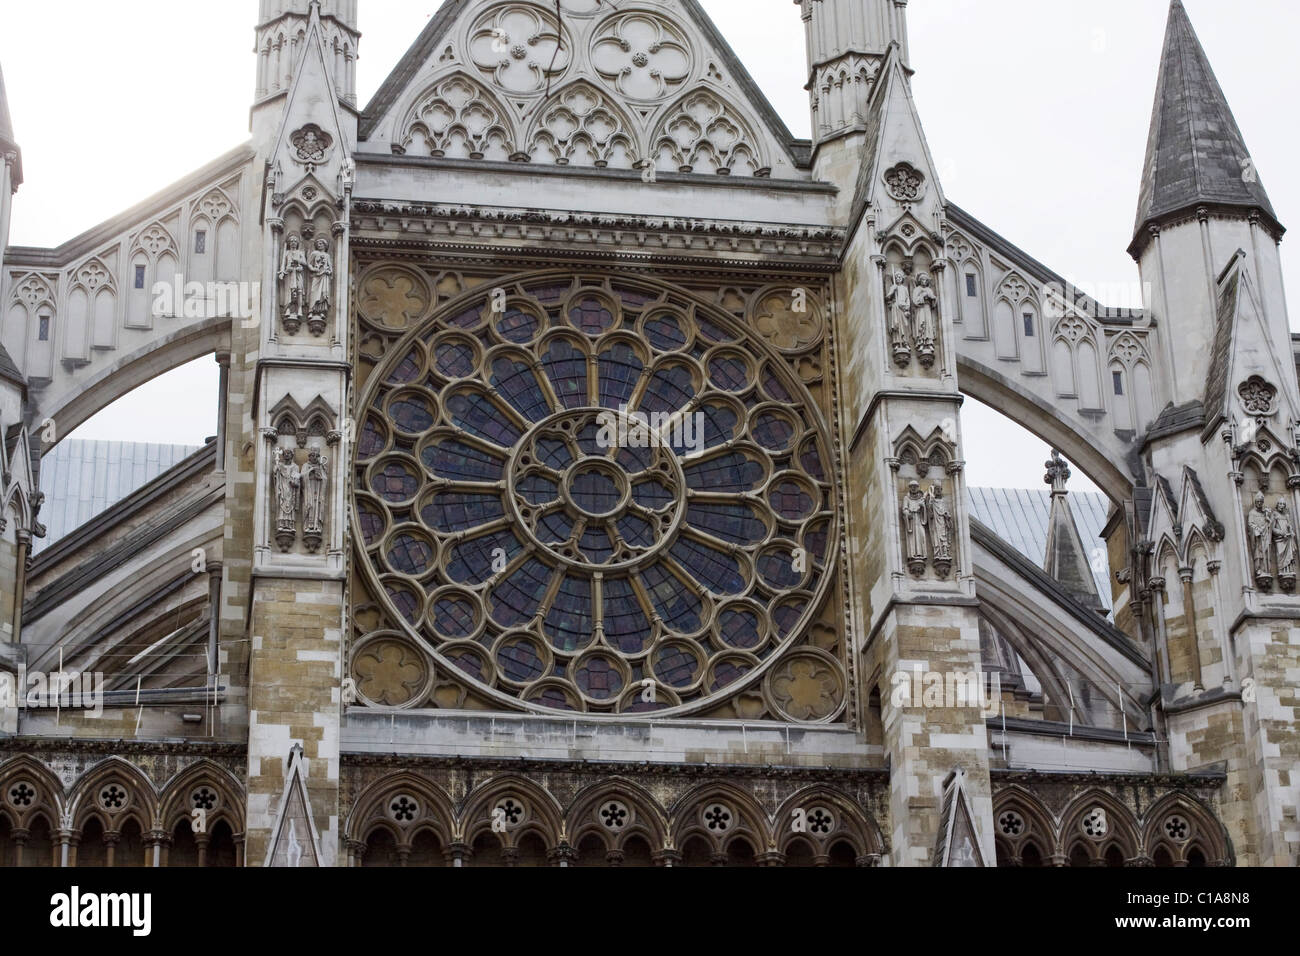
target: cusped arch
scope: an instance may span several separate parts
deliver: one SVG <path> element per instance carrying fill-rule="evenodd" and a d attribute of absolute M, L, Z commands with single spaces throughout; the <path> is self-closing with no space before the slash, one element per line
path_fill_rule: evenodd
<path fill-rule="evenodd" d="M 43 812 L 54 830 L 64 815 L 67 803 L 62 782 L 50 769 L 30 755 L 20 754 L 0 764 L 0 810 L 16 828 L 26 828 L 33 817 Z"/>
<path fill-rule="evenodd" d="M 1186 865 L 1193 850 L 1199 849 L 1206 864 L 1212 866 L 1232 865 L 1234 861 L 1231 841 L 1224 826 L 1208 808 L 1190 794 L 1183 792 L 1173 792 L 1166 795 L 1151 806 L 1143 817 L 1142 846 L 1145 858 L 1154 859 L 1159 848 L 1164 847 L 1176 865 Z"/>
<path fill-rule="evenodd" d="M 710 172 L 725 175 L 767 176 L 771 171 L 766 145 L 756 133 L 759 125 L 721 91 L 704 84 L 688 91 L 667 107 L 649 137 L 650 159 L 660 170 L 689 173 Z"/>
<path fill-rule="evenodd" d="M 484 833 L 498 835 L 503 847 L 516 847 L 529 833 L 538 835 L 548 849 L 557 847 L 565 828 L 563 810 L 547 790 L 528 778 L 518 774 L 509 773 L 494 777 L 480 784 L 465 800 L 456 824 L 464 842 L 471 846 Z M 514 804 L 522 804 L 522 813 L 517 813 Z"/>
<path fill-rule="evenodd" d="M 812 785 L 798 791 L 781 804 L 775 816 L 774 838 L 777 850 L 785 855 L 794 841 L 800 839 L 812 845 L 818 857 L 826 857 L 836 843 L 845 842 L 853 848 L 856 861 L 880 857 L 884 854 L 884 837 L 876 821 L 847 794 L 826 785 Z M 823 808 L 830 813 L 817 813 Z"/>
<path fill-rule="evenodd" d="M 191 204 L 192 215 L 199 217 L 216 226 L 229 219 L 237 223 L 239 219 L 238 206 L 226 190 L 219 186 L 214 186 Z"/>
<path fill-rule="evenodd" d="M 757 855 L 769 850 L 773 844 L 770 818 L 752 795 L 727 783 L 703 783 L 682 796 L 669 811 L 672 845 L 680 851 L 693 837 L 702 837 L 715 853 L 723 853 L 736 838 L 741 837 L 748 841 Z"/>
<path fill-rule="evenodd" d="M 208 759 L 203 759 L 173 776 L 163 787 L 159 802 L 158 821 L 162 829 L 170 833 L 182 822 L 191 820 L 193 810 L 200 807 L 207 812 L 206 822 L 209 833 L 218 821 L 225 821 L 234 835 L 244 832 L 244 793 L 242 784 L 229 770 Z M 205 788 L 210 794 L 203 794 Z"/>
<path fill-rule="evenodd" d="M 1141 853 L 1142 842 L 1138 825 L 1133 812 L 1110 793 L 1096 788 L 1091 788 L 1073 799 L 1062 814 L 1059 836 L 1059 852 L 1068 858 L 1076 847 L 1084 847 L 1092 861 L 1101 860 L 1111 844 L 1118 845 L 1126 860 L 1137 858 Z M 1099 809 L 1105 816 L 1096 815 Z"/>
<path fill-rule="evenodd" d="M 491 90 L 464 71 L 456 70 L 433 80 L 410 99 L 404 110 L 396 111 L 391 143 L 403 153 L 423 145 L 427 155 L 460 158 L 508 159 L 516 155 L 517 135 L 508 109 Z"/>
<path fill-rule="evenodd" d="M 32 312 L 43 306 L 53 309 L 56 303 L 56 298 L 50 281 L 44 276 L 35 272 L 30 272 L 16 278 L 12 283 L 11 304 L 23 306 Z"/>
<path fill-rule="evenodd" d="M 568 842 L 576 847 L 593 834 L 601 840 L 608 850 L 620 851 L 631 838 L 638 837 L 644 840 L 654 853 L 666 848 L 669 828 L 668 816 L 650 793 L 630 780 L 617 778 L 590 786 L 577 795 L 564 816 Z M 631 819 L 623 820 L 621 815 L 629 810 Z"/>
<path fill-rule="evenodd" d="M 640 141 L 639 126 L 625 109 L 588 80 L 578 79 L 554 93 L 530 124 L 519 145 L 520 152 L 534 162 L 539 161 L 539 152 L 545 150 L 551 154 L 551 162 L 564 165 L 630 168 L 642 159 L 643 148 Z"/>
<path fill-rule="evenodd" d="M 346 838 L 358 842 L 366 842 L 375 829 L 382 827 L 392 833 L 396 846 L 408 846 L 420 832 L 432 830 L 444 847 L 457 840 L 456 814 L 453 802 L 441 786 L 414 772 L 403 771 L 379 779 L 366 788 L 358 797 L 346 819 L 343 832 Z"/>
<path fill-rule="evenodd" d="M 68 813 L 74 832 L 82 830 L 90 819 L 98 819 L 106 832 L 118 831 L 126 820 L 134 819 L 144 834 L 157 828 L 159 800 L 157 790 L 144 772 L 124 758 L 114 755 L 96 764 L 79 779 L 69 794 Z"/>

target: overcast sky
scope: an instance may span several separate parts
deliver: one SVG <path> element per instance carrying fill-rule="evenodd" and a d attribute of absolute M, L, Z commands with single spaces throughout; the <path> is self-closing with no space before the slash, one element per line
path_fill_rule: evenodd
<path fill-rule="evenodd" d="M 1168 3 L 1157 0 L 911 0 L 908 11 L 915 96 L 947 196 L 1035 257 L 1077 283 L 1111 287 L 1137 282 L 1136 268 L 1127 256 Z M 64 0 L 58 3 L 6 3 L 0 53 L 26 176 L 15 207 L 10 240 L 17 245 L 57 245 L 150 195 L 245 140 L 256 69 L 252 49 L 257 0 L 129 0 Z M 1300 5 L 1289 0 L 1184 0 L 1283 224 L 1295 225 L 1300 203 L 1300 175 L 1288 179 L 1300 141 L 1295 115 L 1300 89 L 1294 51 L 1300 39 Z M 809 134 L 804 47 L 798 10 L 789 0 L 703 0 L 704 6 L 796 135 Z M 215 364 L 207 359 L 147 387 L 77 431 L 78 436 L 197 443 L 214 430 Z M 990 412 L 966 403 L 968 479 L 974 484 L 1040 488 L 1046 448 Z M 360 99 L 368 99 L 439 6 L 435 0 L 361 0 Z M 1300 259 L 1287 242 L 1283 251 L 1293 303 L 1300 300 Z"/>

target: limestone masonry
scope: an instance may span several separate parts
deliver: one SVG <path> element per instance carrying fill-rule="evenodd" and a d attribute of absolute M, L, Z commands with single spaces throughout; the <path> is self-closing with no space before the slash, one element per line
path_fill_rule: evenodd
<path fill-rule="evenodd" d="M 1099 304 L 962 210 L 943 191 L 912 96 L 905 0 L 796 0 L 806 38 L 813 139 L 795 139 L 695 0 L 560 1 L 524 0 L 446 0 L 368 105 L 355 100 L 358 0 L 260 0 L 250 141 L 58 249 L 5 246 L 23 162 L 0 82 L 0 491 L 0 865 L 225 866 L 1216 866 L 1300 864 L 1300 395 L 1278 250 L 1284 231 L 1181 2 L 1172 3 L 1130 253 L 1150 294 L 1140 310 Z M 39 552 L 41 458 L 96 412 L 158 374 L 209 354 L 221 365 L 218 438 Z M 964 394 L 992 405 L 1053 447 L 1044 562 L 1036 564 L 971 514 L 960 417 Z M 1103 541 L 1084 541 L 1067 493 L 1071 469 L 1086 473 L 1110 499 Z"/>

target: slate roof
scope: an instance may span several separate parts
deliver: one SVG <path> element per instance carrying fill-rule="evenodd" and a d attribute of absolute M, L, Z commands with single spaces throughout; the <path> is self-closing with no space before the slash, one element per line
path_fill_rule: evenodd
<path fill-rule="evenodd" d="M 1131 252 L 1145 243 L 1146 226 L 1173 214 L 1203 205 L 1227 205 L 1260 210 L 1278 233 L 1282 231 L 1223 92 L 1197 38 L 1181 0 L 1173 0 L 1160 67 Z"/>
<path fill-rule="evenodd" d="M 1211 363 L 1207 378 L 1204 406 L 1205 414 L 1212 417 L 1222 415 L 1226 408 L 1229 369 L 1240 278 L 1240 271 L 1234 271 L 1221 286 L 1218 294 L 1215 337 L 1212 348 Z"/>
<path fill-rule="evenodd" d="M 38 553 L 122 499 L 179 463 L 198 450 L 198 446 L 67 439 L 59 443 L 41 462 L 40 487 L 47 497 L 40 518 L 48 527 L 47 538 L 34 540 L 33 553 Z"/>
<path fill-rule="evenodd" d="M 981 488 L 969 488 L 968 492 L 972 516 L 1040 569 L 1045 565 L 1051 505 L 1051 492 L 1044 490 Z M 1085 548 L 1105 548 L 1101 535 L 1108 517 L 1110 504 L 1105 495 L 1075 492 L 1070 494 L 1070 507 Z M 1112 590 L 1108 560 L 1104 559 L 1099 568 L 1093 566 L 1092 571 L 1099 597 L 1108 610 L 1111 606 Z"/>
<path fill-rule="evenodd" d="M 27 386 L 26 380 L 6 349 L 0 343 L 0 377 L 20 386 L 25 390 Z"/>

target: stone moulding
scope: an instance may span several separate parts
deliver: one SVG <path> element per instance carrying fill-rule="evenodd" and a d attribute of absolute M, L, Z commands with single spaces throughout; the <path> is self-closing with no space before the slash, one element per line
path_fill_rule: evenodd
<path fill-rule="evenodd" d="M 486 242 L 503 239 L 641 247 L 650 255 L 659 251 L 791 255 L 832 260 L 838 256 L 846 235 L 843 230 L 815 225 L 796 226 L 774 223 L 763 224 L 724 220 L 582 214 L 537 209 L 392 203 L 365 199 L 353 201 L 353 230 L 423 234 L 431 239 Z"/>
<path fill-rule="evenodd" d="M 344 750 L 340 753 L 343 766 L 411 767 L 458 769 L 470 769 L 486 772 L 545 773 L 594 773 L 623 776 L 642 774 L 705 777 L 755 777 L 765 779 L 794 779 L 819 781 L 858 781 L 886 785 L 890 777 L 890 769 L 883 767 L 842 768 L 783 766 L 770 764 L 753 766 L 730 764 L 697 763 L 650 764 L 642 762 L 592 761 L 552 761 L 527 758 L 485 758 L 361 753 Z"/>

